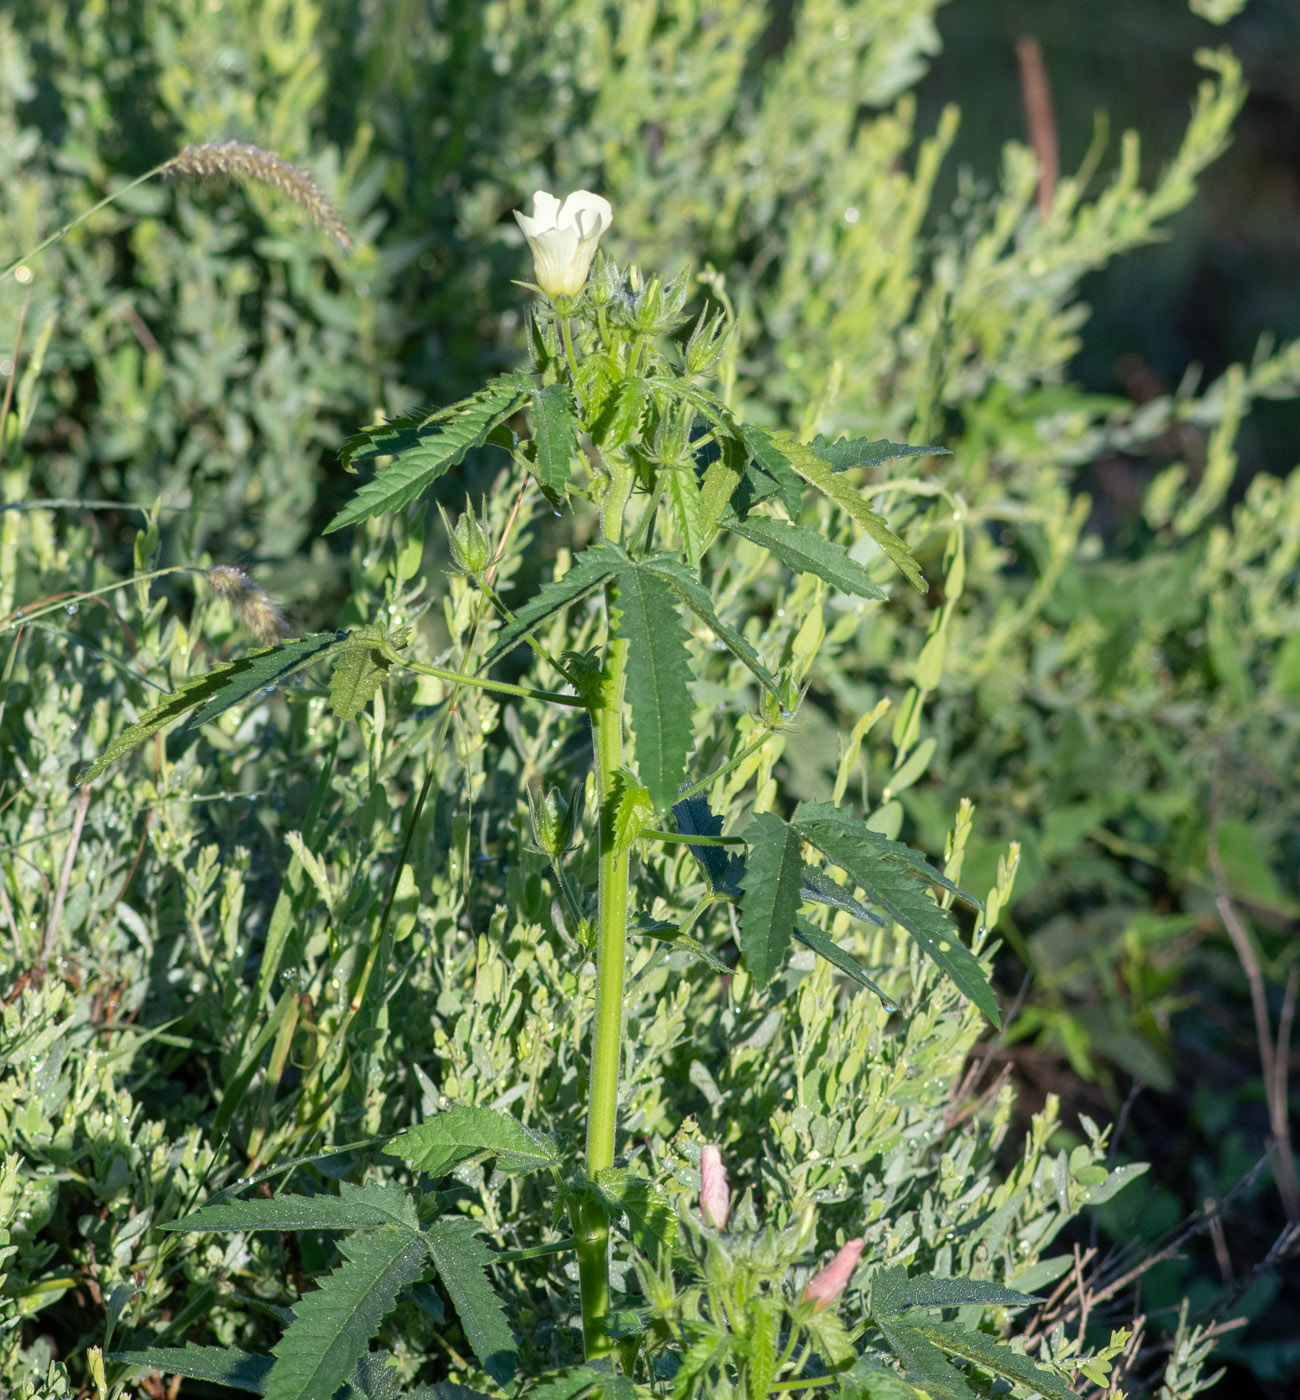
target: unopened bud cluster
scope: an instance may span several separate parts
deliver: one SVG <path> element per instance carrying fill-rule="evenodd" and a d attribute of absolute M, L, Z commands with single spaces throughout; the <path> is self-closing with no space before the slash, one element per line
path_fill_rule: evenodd
<path fill-rule="evenodd" d="M 475 580 L 487 571 L 493 560 L 493 546 L 488 532 L 471 507 L 467 508 L 453 528 L 441 505 L 438 506 L 448 538 L 449 549 L 454 567 Z"/>
<path fill-rule="evenodd" d="M 556 788 L 546 788 L 539 795 L 532 788 L 527 789 L 533 835 L 537 848 L 553 860 L 572 848 L 581 817 L 584 791 L 583 784 L 575 785 L 567 798 Z"/>

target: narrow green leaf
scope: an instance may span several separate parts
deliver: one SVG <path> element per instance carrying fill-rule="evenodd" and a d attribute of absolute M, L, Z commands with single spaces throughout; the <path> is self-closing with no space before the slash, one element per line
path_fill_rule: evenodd
<path fill-rule="evenodd" d="M 578 425 L 574 415 L 571 391 L 564 384 L 554 383 L 536 391 L 533 396 L 533 413 L 536 448 L 536 473 L 542 484 L 558 495 L 563 495 L 567 488 L 573 455 L 578 449 Z"/>
<path fill-rule="evenodd" d="M 188 1344 L 183 1348 L 157 1347 L 131 1351 L 108 1353 L 108 1359 L 125 1365 L 198 1380 L 258 1394 L 264 1394 L 273 1363 L 272 1358 L 248 1353 L 238 1349 Z"/>
<path fill-rule="evenodd" d="M 801 512 L 803 485 L 786 456 L 777 446 L 771 435 L 753 425 L 744 425 L 738 430 L 759 471 L 758 479 L 748 470 L 742 485 L 742 498 L 737 505 L 738 513 L 743 516 L 756 504 L 774 495 L 778 498 L 792 520 L 796 520 Z"/>
<path fill-rule="evenodd" d="M 492 382 L 483 391 L 442 414 L 443 421 L 428 435 L 417 431 L 417 442 L 405 448 L 369 482 L 365 483 L 325 529 L 326 534 L 383 514 L 395 512 L 420 496 L 436 480 L 461 461 L 469 449 L 480 445 L 496 425 L 515 411 L 532 386 L 527 376 L 511 375 Z"/>
<path fill-rule="evenodd" d="M 823 871 L 813 866 L 804 866 L 802 896 L 804 901 L 846 910 L 856 918 L 881 927 L 885 927 L 885 920 L 854 898 L 848 890 L 834 881 Z"/>
<path fill-rule="evenodd" d="M 694 470 L 689 467 L 665 471 L 665 490 L 669 512 L 686 555 L 692 568 L 697 567 L 707 541 L 700 502 L 700 492 Z"/>
<path fill-rule="evenodd" d="M 551 581 L 541 587 L 535 596 L 522 606 L 502 629 L 484 662 L 484 670 L 503 656 L 550 616 L 586 596 L 628 562 L 627 555 L 619 548 L 605 543 L 590 548 L 577 557 L 563 578 Z"/>
<path fill-rule="evenodd" d="M 683 602 L 708 625 L 718 639 L 744 664 L 779 703 L 782 699 L 777 682 L 748 641 L 735 629 L 721 619 L 715 611 L 711 596 L 692 570 L 671 555 L 655 555 L 643 561 L 641 566 L 665 579 Z"/>
<path fill-rule="evenodd" d="M 849 875 L 872 902 L 908 931 L 923 952 L 935 962 L 995 1026 L 1001 1024 L 997 999 L 977 958 L 961 942 L 957 931 L 943 911 L 929 897 L 923 882 L 937 883 L 972 904 L 978 904 L 925 861 L 920 854 L 873 831 L 844 812 L 827 804 L 802 802 L 797 808 L 791 822 L 801 835 Z"/>
<path fill-rule="evenodd" d="M 843 438 L 831 443 L 820 433 L 810 444 L 811 450 L 828 463 L 834 471 L 841 472 L 855 467 L 872 466 L 887 460 L 920 455 L 950 455 L 947 449 L 931 446 L 917 446 L 894 443 L 884 439 L 872 441 L 862 438 L 855 439 Z"/>
<path fill-rule="evenodd" d="M 515 1372 L 517 1348 L 502 1306 L 486 1275 L 486 1268 L 492 1261 L 492 1254 L 476 1237 L 477 1223 L 460 1217 L 445 1217 L 435 1222 L 424 1235 L 425 1245 L 451 1300 L 472 1349 L 488 1375 L 503 1388 L 510 1384 Z"/>
<path fill-rule="evenodd" d="M 632 563 L 618 574 L 614 618 L 614 633 L 628 642 L 626 694 L 635 742 L 638 774 L 658 811 L 671 806 L 683 779 L 692 740 L 691 723 L 693 707 L 687 635 L 678 616 L 673 593 L 663 578 L 649 569 Z"/>
<path fill-rule="evenodd" d="M 425 1238 L 406 1226 L 386 1226 L 364 1235 L 346 1237 L 338 1243 L 345 1261 L 298 1301 L 294 1309 L 294 1319 L 273 1351 L 276 1358 L 266 1389 L 267 1400 L 320 1400 L 331 1395 L 350 1378 L 384 1316 L 391 1310 L 401 1289 L 419 1277 L 426 1265 Z"/>
<path fill-rule="evenodd" d="M 114 762 L 187 713 L 186 730 L 211 720 L 259 690 L 269 690 L 306 666 L 335 650 L 348 633 L 317 634 L 256 651 L 235 661 L 223 663 L 210 672 L 186 681 L 174 692 L 164 697 L 127 729 L 77 779 L 78 785 L 92 781 Z"/>
<path fill-rule="evenodd" d="M 1041 1395 L 1057 1400 L 1074 1400 L 1076 1393 L 1060 1376 L 1041 1367 L 1028 1357 L 984 1333 L 932 1318 L 908 1319 L 906 1326 L 914 1338 L 918 1336 L 944 1352 L 970 1362 L 1014 1384 L 1025 1386 Z"/>
<path fill-rule="evenodd" d="M 304 1229 L 351 1230 L 390 1225 L 413 1231 L 419 1227 L 414 1202 L 403 1187 L 393 1182 L 361 1186 L 341 1181 L 338 1196 L 324 1194 L 315 1196 L 287 1195 L 208 1205 L 175 1221 L 164 1223 L 161 1228 L 179 1231 L 242 1231 L 263 1230 L 286 1231 Z"/>
<path fill-rule="evenodd" d="M 886 593 L 844 547 L 802 527 L 769 516 L 749 515 L 743 520 L 733 514 L 724 516 L 722 523 L 726 529 L 762 546 L 796 572 L 814 574 L 841 591 L 864 598 L 879 600 L 886 598 Z"/>
<path fill-rule="evenodd" d="M 424 439 L 437 432 L 440 424 L 457 415 L 469 400 L 438 408 L 421 408 L 367 427 L 347 440 L 340 455 L 343 465 L 351 470 L 359 462 L 371 461 L 379 457 L 396 456 L 417 445 Z M 532 391 L 533 381 L 529 375 L 517 372 L 495 378 L 485 387 L 489 391 L 513 388 L 522 394 Z"/>
<path fill-rule="evenodd" d="M 842 507 L 861 525 L 918 591 L 925 591 L 925 581 L 918 566 L 901 539 L 891 531 L 883 519 L 868 506 L 861 492 L 839 476 L 825 460 L 805 444 L 801 444 L 786 430 L 761 435 L 767 439 L 768 455 L 780 456 L 797 475 Z"/>
<path fill-rule="evenodd" d="M 434 1177 L 446 1175 L 454 1166 L 477 1157 L 494 1156 L 499 1170 L 510 1172 L 527 1172 L 558 1164 L 559 1156 L 551 1138 L 526 1127 L 508 1114 L 487 1108 L 457 1105 L 400 1134 L 384 1147 L 384 1154 L 402 1159 L 415 1170 L 423 1171 Z"/>
<path fill-rule="evenodd" d="M 900 1280 L 892 1270 L 883 1295 L 892 1310 L 901 1313 L 918 1308 L 938 1308 L 961 1307 L 973 1304 L 1006 1307 L 1024 1307 L 1043 1300 L 1039 1297 L 989 1280 L 921 1274 Z"/>
<path fill-rule="evenodd" d="M 875 994 L 887 1011 L 891 1013 L 898 1011 L 898 1004 L 886 994 L 868 977 L 854 958 L 843 950 L 823 931 L 799 917 L 795 922 L 794 937 L 819 956 Z"/>
<path fill-rule="evenodd" d="M 612 830 L 607 834 L 616 850 L 626 849 L 639 837 L 642 831 L 653 823 L 655 812 L 649 792 L 628 772 L 620 771 L 614 775 L 610 816 L 612 820 Z"/>
<path fill-rule="evenodd" d="M 766 985 L 785 962 L 800 904 L 803 867 L 800 836 L 772 812 L 757 815 L 743 834 L 748 850 L 742 888 L 740 944 L 746 967 L 759 987 Z"/>
<path fill-rule="evenodd" d="M 770 1299 L 759 1297 L 753 1299 L 749 1307 L 749 1329 L 745 1339 L 748 1352 L 748 1393 L 755 1396 L 768 1396 L 776 1370 L 780 1316 Z"/>

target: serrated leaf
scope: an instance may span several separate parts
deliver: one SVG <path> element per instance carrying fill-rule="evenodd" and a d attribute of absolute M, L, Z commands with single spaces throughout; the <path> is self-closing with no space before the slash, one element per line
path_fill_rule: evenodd
<path fill-rule="evenodd" d="M 395 512 L 420 496 L 431 484 L 460 462 L 470 449 L 480 445 L 495 426 L 515 410 L 533 385 L 528 376 L 512 375 L 493 381 L 481 392 L 439 415 L 442 421 L 430 431 L 416 430 L 417 441 L 403 448 L 394 460 L 355 493 L 351 500 L 325 528 L 325 535 L 380 515 Z"/>
<path fill-rule="evenodd" d="M 415 1204 L 404 1188 L 395 1183 L 379 1183 L 363 1186 L 341 1181 L 338 1196 L 322 1194 L 316 1196 L 288 1195 L 209 1205 L 177 1220 L 161 1224 L 163 1229 L 181 1231 L 240 1231 L 263 1230 L 287 1231 L 303 1229 L 350 1230 L 390 1225 L 415 1230 L 418 1226 Z"/>
<path fill-rule="evenodd" d="M 693 709 L 687 635 L 678 616 L 673 592 L 659 574 L 631 563 L 618 574 L 613 619 L 615 634 L 628 642 L 625 691 L 635 741 L 637 772 L 658 811 L 671 806 L 684 777 L 686 761 L 692 742 L 691 722 Z"/>
<path fill-rule="evenodd" d="M 641 566 L 665 579 L 680 599 L 708 625 L 718 639 L 744 664 L 779 703 L 783 700 L 777 682 L 754 649 L 737 630 L 722 620 L 715 611 L 712 598 L 691 569 L 672 556 L 657 555 L 644 560 Z"/>
<path fill-rule="evenodd" d="M 749 1306 L 749 1328 L 746 1338 L 748 1353 L 748 1382 L 747 1393 L 754 1396 L 768 1396 L 776 1371 L 779 1316 L 771 1300 L 759 1297 L 752 1300 Z"/>
<path fill-rule="evenodd" d="M 724 976 L 733 970 L 701 943 L 683 933 L 677 925 L 653 919 L 644 914 L 636 917 L 631 924 L 632 930 L 684 950 L 699 958 L 712 970 Z"/>
<path fill-rule="evenodd" d="M 335 659 L 330 686 L 331 709 L 336 717 L 345 721 L 353 719 L 365 708 L 388 675 L 389 663 L 376 644 L 386 640 L 385 630 L 379 626 L 372 624 L 352 630 Z"/>
<path fill-rule="evenodd" d="M 183 1348 L 160 1347 L 129 1351 L 108 1353 L 108 1359 L 125 1365 L 198 1380 L 258 1394 L 264 1394 L 273 1363 L 272 1358 L 248 1353 L 239 1349 L 189 1344 Z"/>
<path fill-rule="evenodd" d="M 885 439 L 871 441 L 864 438 L 850 439 L 846 437 L 832 443 L 819 433 L 809 447 L 838 473 L 856 467 L 871 466 L 887 460 L 920 455 L 950 455 L 947 449 L 931 446 L 917 446 L 893 443 Z"/>
<path fill-rule="evenodd" d="M 244 658 L 221 664 L 209 673 L 191 679 L 156 704 L 127 729 L 76 779 L 79 785 L 93 780 L 114 762 L 187 713 L 186 731 L 215 718 L 259 690 L 271 689 L 306 666 L 330 654 L 349 634 L 329 633 L 310 636 L 252 652 Z"/>
<path fill-rule="evenodd" d="M 276 1358 L 266 1389 L 267 1400 L 315 1400 L 331 1396 L 354 1373 L 358 1360 L 385 1315 L 392 1309 L 400 1290 L 420 1276 L 426 1264 L 425 1238 L 405 1226 L 385 1226 L 368 1234 L 348 1237 L 339 1242 L 345 1262 L 319 1281 L 319 1286 L 303 1295 L 294 1308 L 294 1319 L 273 1351 Z"/>
<path fill-rule="evenodd" d="M 540 1386 L 529 1391 L 529 1400 L 581 1400 L 596 1396 L 608 1376 L 584 1366 L 568 1369 L 557 1375 L 540 1378 Z"/>
<path fill-rule="evenodd" d="M 447 1217 L 435 1222 L 425 1233 L 424 1242 L 456 1311 L 467 1339 L 480 1363 L 491 1378 L 504 1388 L 512 1381 L 516 1366 L 517 1348 L 502 1306 L 486 1275 L 486 1268 L 492 1261 L 492 1254 L 476 1237 L 477 1224 L 467 1219 Z"/>
<path fill-rule="evenodd" d="M 530 600 L 522 606 L 502 629 L 484 661 L 484 670 L 503 656 L 550 616 L 585 597 L 628 563 L 628 556 L 616 546 L 601 544 L 589 548 L 576 558 L 563 578 L 545 583 Z"/>
<path fill-rule="evenodd" d="M 757 429 L 746 429 L 767 439 L 769 457 L 774 454 L 782 458 L 797 475 L 843 508 L 861 525 L 918 591 L 925 591 L 925 582 L 919 567 L 900 538 L 890 530 L 884 519 L 869 507 L 861 492 L 839 476 L 823 458 L 784 429 L 769 435 Z"/>
<path fill-rule="evenodd" d="M 630 1237 L 641 1252 L 654 1260 L 660 1246 L 671 1244 L 677 1237 L 678 1221 L 672 1203 L 666 1193 L 648 1178 L 634 1175 L 624 1168 L 608 1168 L 598 1173 L 597 1184 L 613 1215 L 620 1215 L 625 1219 Z"/>
<path fill-rule="evenodd" d="M 804 867 L 802 897 L 805 902 L 816 903 L 845 910 L 857 918 L 883 928 L 886 921 L 853 897 L 846 888 L 838 884 L 821 870 L 811 865 Z"/>
<path fill-rule="evenodd" d="M 525 1126 L 507 1114 L 488 1108 L 457 1105 L 400 1134 L 384 1147 L 384 1153 L 401 1159 L 413 1168 L 435 1177 L 446 1175 L 455 1165 L 484 1155 L 495 1157 L 498 1170 L 523 1173 L 558 1164 L 559 1156 L 552 1139 Z"/>
<path fill-rule="evenodd" d="M 722 524 L 727 529 L 765 548 L 788 567 L 800 573 L 812 573 L 843 592 L 868 599 L 881 600 L 887 596 L 883 589 L 873 581 L 863 566 L 842 546 L 802 527 L 767 516 L 751 515 L 742 520 L 732 512 L 723 518 Z"/>
<path fill-rule="evenodd" d="M 803 483 L 786 456 L 767 432 L 753 425 L 743 425 L 739 431 L 758 471 L 747 470 L 738 494 L 737 511 L 743 517 L 755 504 L 776 495 L 792 520 L 797 520 L 802 508 Z"/>
<path fill-rule="evenodd" d="M 887 1279 L 878 1274 L 873 1281 L 873 1290 L 877 1279 L 883 1279 L 882 1304 L 895 1312 L 903 1313 L 918 1308 L 943 1308 L 973 1305 L 1023 1307 L 1042 1301 L 1040 1297 L 1007 1287 L 994 1281 L 959 1277 L 943 1277 L 925 1274 L 899 1279 L 899 1270 L 889 1270 Z"/>
<path fill-rule="evenodd" d="M 562 495 L 567 488 L 573 455 L 578 449 L 578 425 L 574 415 L 572 394 L 566 385 L 555 383 L 536 391 L 533 396 L 533 413 L 536 454 L 535 470 L 540 482 L 557 495 Z"/>
<path fill-rule="evenodd" d="M 691 845 L 687 847 L 703 868 L 714 892 L 741 897 L 741 881 L 745 868 L 743 858 L 721 846 L 709 845 Z M 695 796 L 675 802 L 673 809 L 678 831 L 685 835 L 718 836 L 722 834 L 722 818 L 713 813 L 704 797 Z"/>
<path fill-rule="evenodd" d="M 665 471 L 665 491 L 669 512 L 677 531 L 684 552 L 692 567 L 697 567 L 707 541 L 701 507 L 699 486 L 693 469 L 689 468 Z"/>
<path fill-rule="evenodd" d="M 800 835 L 772 812 L 756 816 L 744 833 L 748 853 L 742 884 L 740 944 L 746 967 L 759 987 L 766 985 L 785 962 L 801 898 L 803 865 Z"/>
<path fill-rule="evenodd" d="M 611 839 L 615 850 L 626 850 L 654 820 L 655 811 L 649 792 L 624 770 L 614 776 L 610 815 L 612 822 Z"/>
<path fill-rule="evenodd" d="M 711 537 L 732 499 L 745 469 L 745 450 L 742 442 L 729 434 L 723 434 L 718 441 L 719 456 L 704 469 L 700 484 L 699 497 L 701 524 L 706 540 Z"/>
<path fill-rule="evenodd" d="M 853 957 L 843 950 L 822 930 L 800 918 L 795 921 L 794 937 L 819 956 L 875 994 L 887 1011 L 892 1013 L 898 1010 L 898 1004 L 880 989 L 865 973 Z"/>
<path fill-rule="evenodd" d="M 982 1368 L 1013 1383 L 1025 1386 L 1041 1395 L 1057 1400 L 1073 1400 L 1075 1393 L 1060 1376 L 1041 1367 L 1028 1357 L 984 1333 L 932 1318 L 907 1319 L 906 1327 L 914 1339 L 919 1337 L 945 1353 L 975 1363 Z"/>
<path fill-rule="evenodd" d="M 979 904 L 931 866 L 920 854 L 869 829 L 843 811 L 827 804 L 802 802 L 797 808 L 791 822 L 801 835 L 847 873 L 866 894 L 868 899 L 908 931 L 924 953 L 951 978 L 960 991 L 974 1002 L 994 1026 L 1000 1025 L 1000 1014 L 995 995 L 977 958 L 961 942 L 957 931 L 943 911 L 928 896 L 924 882 L 938 884 L 975 906 Z"/>

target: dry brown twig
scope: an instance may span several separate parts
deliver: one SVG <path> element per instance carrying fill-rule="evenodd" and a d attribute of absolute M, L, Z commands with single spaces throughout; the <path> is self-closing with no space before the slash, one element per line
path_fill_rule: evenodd
<path fill-rule="evenodd" d="M 1041 47 L 1036 39 L 1021 35 L 1016 45 L 1022 99 L 1028 133 L 1037 158 L 1039 169 L 1037 201 L 1040 212 L 1045 219 L 1052 211 L 1059 174 L 1059 146 L 1050 86 Z"/>

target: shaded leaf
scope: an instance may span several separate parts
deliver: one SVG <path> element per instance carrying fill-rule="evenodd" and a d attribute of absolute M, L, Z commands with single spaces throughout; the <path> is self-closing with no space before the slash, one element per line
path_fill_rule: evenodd
<path fill-rule="evenodd" d="M 647 1177 L 634 1175 L 625 1168 L 607 1168 L 598 1174 L 597 1185 L 610 1214 L 625 1218 L 629 1235 L 639 1250 L 653 1260 L 660 1245 L 673 1243 L 677 1235 L 678 1221 L 671 1201 L 665 1192 Z"/>
<path fill-rule="evenodd" d="M 264 1394 L 273 1363 L 272 1358 L 248 1353 L 236 1348 L 190 1345 L 180 1348 L 156 1347 L 130 1351 L 108 1353 L 108 1359 L 125 1365 L 198 1380 L 258 1394 Z"/>
<path fill-rule="evenodd" d="M 741 897 L 741 881 L 745 867 L 743 857 L 721 846 L 707 845 L 691 845 L 687 847 L 703 868 L 714 892 Z M 679 833 L 686 835 L 719 836 L 723 833 L 721 816 L 713 813 L 704 797 L 698 795 L 677 801 L 672 808 Z"/>
<path fill-rule="evenodd" d="M 732 512 L 721 521 L 725 528 L 763 547 L 796 572 L 814 574 L 841 591 L 864 598 L 879 600 L 887 596 L 883 589 L 873 581 L 865 568 L 842 546 L 802 527 L 769 516 L 751 515 L 742 520 Z"/>
<path fill-rule="evenodd" d="M 823 871 L 813 866 L 804 866 L 802 896 L 805 902 L 816 903 L 845 910 L 857 918 L 883 928 L 886 921 L 853 897 L 847 889 L 833 880 Z"/>
<path fill-rule="evenodd" d="M 492 1254 L 476 1237 L 477 1225 L 473 1221 L 457 1217 L 445 1217 L 435 1222 L 425 1233 L 424 1243 L 456 1311 L 469 1344 L 487 1374 L 503 1388 L 509 1385 L 515 1373 L 517 1348 L 502 1306 L 486 1275 L 486 1268 L 492 1261 Z"/>
<path fill-rule="evenodd" d="M 401 1159 L 413 1168 L 435 1177 L 443 1176 L 458 1164 L 481 1156 L 494 1156 L 498 1170 L 509 1172 L 527 1172 L 558 1164 L 559 1156 L 551 1139 L 526 1127 L 508 1114 L 488 1108 L 457 1105 L 400 1134 L 384 1147 L 384 1153 Z"/>
<path fill-rule="evenodd" d="M 738 494 L 736 510 L 743 517 L 757 503 L 776 495 L 791 520 L 797 520 L 802 508 L 803 483 L 786 456 L 767 432 L 753 425 L 744 425 L 738 430 L 753 459 L 753 466 L 747 469 Z"/>
<path fill-rule="evenodd" d="M 800 836 L 775 814 L 765 813 L 756 816 L 744 833 L 748 853 L 742 884 L 740 943 L 746 966 L 758 986 L 765 986 L 781 967 L 787 954 L 801 897 L 803 863 Z"/>
<path fill-rule="evenodd" d="M 871 980 L 853 957 L 839 947 L 830 936 L 805 920 L 801 918 L 795 921 L 794 937 L 819 956 L 875 994 L 889 1013 L 898 1011 L 898 1004 Z"/>
<path fill-rule="evenodd" d="M 354 1373 L 358 1360 L 385 1315 L 391 1310 L 401 1289 L 421 1275 L 426 1263 L 424 1240 L 417 1231 L 398 1226 L 386 1226 L 367 1234 L 343 1238 L 338 1244 L 345 1261 L 295 1304 L 294 1319 L 273 1351 L 276 1358 L 265 1392 L 268 1400 L 314 1400 L 331 1396 Z"/>
<path fill-rule="evenodd" d="M 560 610 L 585 597 L 628 562 L 627 555 L 619 548 L 606 544 L 599 544 L 588 549 L 576 558 L 567 573 L 560 579 L 547 582 L 522 606 L 502 629 L 484 661 L 485 670 L 519 643 L 545 620 Z"/>
<path fill-rule="evenodd" d="M 239 1231 L 262 1230 L 288 1231 L 302 1229 L 349 1230 L 391 1225 L 413 1230 L 418 1228 L 415 1203 L 403 1187 L 392 1182 L 359 1186 L 345 1181 L 339 1183 L 339 1195 L 285 1195 L 209 1205 L 179 1219 L 162 1225 L 163 1229 L 182 1231 Z"/>
<path fill-rule="evenodd" d="M 681 784 L 692 741 L 691 723 L 693 706 L 687 635 L 678 617 L 673 592 L 658 573 L 631 563 L 617 575 L 613 620 L 615 634 L 628 642 L 625 692 L 635 739 L 637 772 L 658 811 L 670 806 Z"/>
<path fill-rule="evenodd" d="M 994 1025 L 1001 1024 L 997 1000 L 978 959 L 961 943 L 957 930 L 942 910 L 929 898 L 925 883 L 937 883 L 975 906 L 979 905 L 909 847 L 878 834 L 830 804 L 802 802 L 797 808 L 791 822 L 801 835 L 849 875 L 870 900 L 909 932 L 923 952 L 951 978 L 960 991 L 972 1000 Z"/>

